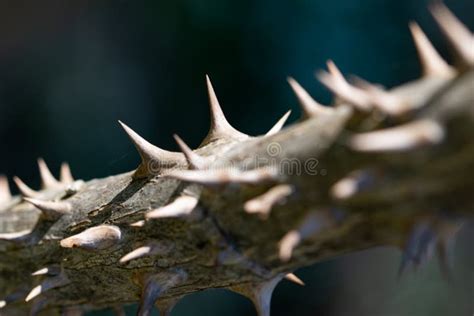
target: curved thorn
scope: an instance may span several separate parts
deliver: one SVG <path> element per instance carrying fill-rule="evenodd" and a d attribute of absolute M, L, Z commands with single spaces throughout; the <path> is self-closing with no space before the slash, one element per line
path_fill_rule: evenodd
<path fill-rule="evenodd" d="M 101 250 L 109 248 L 117 244 L 120 240 L 122 236 L 121 230 L 117 226 L 107 225 L 101 225 L 99 226 L 90 228 L 76 235 L 71 236 L 60 241 L 60 245 L 64 248 L 76 248 L 74 247 L 82 248 L 88 250 Z"/>
<path fill-rule="evenodd" d="M 25 300 L 25 302 L 28 302 L 45 292 L 54 288 L 56 288 L 64 286 L 70 283 L 70 282 L 67 277 L 64 273 L 61 273 L 60 275 L 46 279 L 39 285 L 35 287 L 30 291 Z"/>
<path fill-rule="evenodd" d="M 411 22 L 409 26 L 418 54 L 420 62 L 422 66 L 422 72 L 424 76 L 438 76 L 451 78 L 454 74 L 452 67 L 447 64 L 445 60 L 441 57 L 417 23 Z"/>
<path fill-rule="evenodd" d="M 324 114 L 327 114 L 333 112 L 333 109 L 329 107 L 323 105 L 314 100 L 310 95 L 296 80 L 291 77 L 288 77 L 287 80 L 295 94 L 297 98 L 303 112 L 303 118 L 307 118 Z"/>
<path fill-rule="evenodd" d="M 211 186 L 215 185 L 238 184 L 258 184 L 266 182 L 278 180 L 279 176 L 277 168 L 262 168 L 258 169 L 246 171 L 241 171 L 237 169 L 204 170 L 172 170 L 166 174 L 167 177 L 174 178 L 179 180 Z"/>
<path fill-rule="evenodd" d="M 7 177 L 3 175 L 0 175 L 0 204 L 6 203 L 10 201 L 12 197 Z"/>
<path fill-rule="evenodd" d="M 174 201 L 167 205 L 151 211 L 145 214 L 146 219 L 154 219 L 174 217 L 184 216 L 189 214 L 193 211 L 197 204 L 199 200 L 195 197 L 187 196 L 182 196 L 175 199 Z"/>
<path fill-rule="evenodd" d="M 399 126 L 376 131 L 359 134 L 351 137 L 349 144 L 351 148 L 357 151 L 368 152 L 381 152 L 404 151 L 410 150 L 428 145 L 435 145 L 442 141 L 444 137 L 444 128 L 438 123 L 432 120 L 418 120 L 416 121 Z"/>
<path fill-rule="evenodd" d="M 124 256 L 120 259 L 120 263 L 124 263 L 133 260 L 141 258 L 146 256 L 150 256 L 157 255 L 157 254 L 164 255 L 168 253 L 173 249 L 173 245 L 172 244 L 168 244 L 164 242 L 159 242 L 161 243 L 154 243 L 144 246 L 138 248 L 132 251 Z"/>
<path fill-rule="evenodd" d="M 60 173 L 60 182 L 63 184 L 69 184 L 74 183 L 75 180 L 74 179 L 71 172 L 70 165 L 67 163 L 63 163 L 61 164 Z"/>
<path fill-rule="evenodd" d="M 38 161 L 37 161 L 40 173 L 40 176 L 42 184 L 42 188 L 45 189 L 55 188 L 61 185 L 59 181 L 54 177 L 44 160 L 42 158 L 38 158 Z"/>
<path fill-rule="evenodd" d="M 234 292 L 238 293 L 246 297 L 252 301 L 256 309 L 259 316 L 270 316 L 271 299 L 275 288 L 285 275 L 278 275 L 271 279 L 255 284 L 257 283 L 239 285 L 230 287 L 229 289 Z"/>
<path fill-rule="evenodd" d="M 467 65 L 470 66 L 474 65 L 474 36 L 466 26 L 460 21 L 457 18 L 443 3 L 436 3 L 429 7 L 432 14 L 443 33 L 450 43 L 463 66 Z"/>
<path fill-rule="evenodd" d="M 31 274 L 32 276 L 47 275 L 56 275 L 60 274 L 61 270 L 60 266 L 58 265 L 54 265 L 40 269 L 36 271 Z"/>
<path fill-rule="evenodd" d="M 305 283 L 298 277 L 293 273 L 288 273 L 290 274 L 285 275 L 285 279 L 291 282 L 301 286 L 305 286 Z"/>
<path fill-rule="evenodd" d="M 176 286 L 186 281 L 187 275 L 184 271 L 180 270 L 176 270 L 176 271 L 149 276 L 145 280 L 142 295 L 141 301 L 137 315 L 140 316 L 147 316 L 151 314 L 154 305 L 160 296 L 171 288 Z"/>
<path fill-rule="evenodd" d="M 13 180 L 23 197 L 30 197 L 32 198 L 37 197 L 40 195 L 40 192 L 34 190 L 27 186 L 20 178 L 15 176 L 14 178 L 13 176 Z"/>
<path fill-rule="evenodd" d="M 345 101 L 353 105 L 358 109 L 365 112 L 371 110 L 371 105 L 369 96 L 362 90 L 349 84 L 344 77 L 340 71 L 330 59 L 327 63 L 329 73 L 323 71 L 317 72 L 317 77 L 321 83 L 327 87 L 331 91 L 336 95 Z"/>
<path fill-rule="evenodd" d="M 194 152 L 178 135 L 174 134 L 174 138 L 183 153 L 186 158 L 187 161 L 191 168 L 192 169 L 205 169 L 210 164 L 210 160 L 207 159 Z"/>
<path fill-rule="evenodd" d="M 263 194 L 252 199 L 248 201 L 244 204 L 244 208 L 247 213 L 254 214 L 259 214 L 263 219 L 267 219 L 273 206 L 278 203 L 280 203 L 293 193 L 293 187 L 290 185 L 282 184 L 273 187 Z"/>
<path fill-rule="evenodd" d="M 232 127 L 225 117 L 221 107 L 219 103 L 214 90 L 212 84 L 208 75 L 206 75 L 206 80 L 209 97 L 210 106 L 211 124 L 208 134 L 203 142 L 205 144 L 224 138 L 230 138 L 243 139 L 248 137 L 248 135 L 242 133 Z"/>
<path fill-rule="evenodd" d="M 286 112 L 277 122 L 265 135 L 265 136 L 269 136 L 275 134 L 281 130 L 289 117 L 291 113 L 291 110 L 290 110 Z"/>
<path fill-rule="evenodd" d="M 44 201 L 31 198 L 24 198 L 25 201 L 31 204 L 40 210 L 45 218 L 48 220 L 56 220 L 65 214 L 69 213 L 72 209 L 72 205 L 67 202 L 62 202 Z"/>
<path fill-rule="evenodd" d="M 162 170 L 162 169 L 175 167 L 179 165 L 184 165 L 184 158 L 182 153 L 177 153 L 164 150 L 151 144 L 122 122 L 118 121 L 136 148 L 142 159 L 142 163 L 136 174 L 137 177 L 144 177 L 159 174 Z"/>

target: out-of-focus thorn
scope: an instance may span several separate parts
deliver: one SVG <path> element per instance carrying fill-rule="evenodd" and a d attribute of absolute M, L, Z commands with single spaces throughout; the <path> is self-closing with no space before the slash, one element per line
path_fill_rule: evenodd
<path fill-rule="evenodd" d="M 155 303 L 161 295 L 162 295 L 167 291 L 172 288 L 183 283 L 187 280 L 187 273 L 182 270 L 174 270 L 176 271 L 167 272 L 149 276 L 145 278 L 142 294 L 141 301 L 137 315 L 140 316 L 147 316 L 151 315 L 152 310 Z"/>
<path fill-rule="evenodd" d="M 61 184 L 52 174 L 44 160 L 42 158 L 38 158 L 38 164 L 42 186 L 43 189 L 49 189 L 56 188 L 61 186 Z"/>
<path fill-rule="evenodd" d="M 438 2 L 430 6 L 430 11 L 447 39 L 450 43 L 454 50 L 455 55 L 458 57 L 460 62 L 463 67 L 468 67 L 474 65 L 474 36 L 466 26 L 460 21 L 457 18 L 443 3 Z"/>
<path fill-rule="evenodd" d="M 303 117 L 306 118 L 332 113 L 334 112 L 334 109 L 323 105 L 314 100 L 310 95 L 296 80 L 291 77 L 288 77 L 287 80 L 290 85 L 296 96 L 303 113 Z"/>
<path fill-rule="evenodd" d="M 185 157 L 191 169 L 199 170 L 200 169 L 205 169 L 209 166 L 212 161 L 210 158 L 205 157 L 201 156 L 193 151 L 179 136 L 175 134 L 174 137 L 175 140 L 179 146 Z"/>
<path fill-rule="evenodd" d="M 144 216 L 148 219 L 154 219 L 174 217 L 178 217 L 188 215 L 193 211 L 197 204 L 199 200 L 195 197 L 189 196 L 180 196 L 174 200 L 174 201 L 167 205 L 151 211 Z"/>
<path fill-rule="evenodd" d="M 290 231 L 282 238 L 279 244 L 279 256 L 281 261 L 285 262 L 289 261 L 291 258 L 294 250 L 301 242 L 310 237 L 316 235 L 325 229 L 333 226 L 334 222 L 326 211 L 314 211 L 310 212 L 302 222 L 298 228 Z"/>
<path fill-rule="evenodd" d="M 60 274 L 61 270 L 59 265 L 54 265 L 40 269 L 36 271 L 31 274 L 32 276 L 47 275 L 56 275 Z"/>
<path fill-rule="evenodd" d="M 234 286 L 229 287 L 229 290 L 240 294 L 246 297 L 252 301 L 256 309 L 259 316 L 270 316 L 270 311 L 272 295 L 275 288 L 285 275 L 279 275 L 271 279 L 257 283 L 250 283 Z"/>
<path fill-rule="evenodd" d="M 305 283 L 298 277 L 293 273 L 288 273 L 290 274 L 285 275 L 285 279 L 291 282 L 301 286 L 305 286 Z"/>
<path fill-rule="evenodd" d="M 136 148 L 142 159 L 142 163 L 136 172 L 135 177 L 139 178 L 157 175 L 161 173 L 163 169 L 173 168 L 181 165 L 185 165 L 185 160 L 183 154 L 174 152 L 167 151 L 155 146 L 148 142 L 125 124 L 120 121 L 118 121 Z"/>
<path fill-rule="evenodd" d="M 274 187 L 269 190 L 263 194 L 246 202 L 244 205 L 244 208 L 247 213 L 254 214 L 259 214 L 262 219 L 267 219 L 270 213 L 272 208 L 275 204 L 280 203 L 285 200 L 288 196 L 292 194 L 294 188 L 290 185 L 282 184 Z"/>
<path fill-rule="evenodd" d="M 22 196 L 27 197 L 34 198 L 39 196 L 40 194 L 39 192 L 32 189 L 25 184 L 20 178 L 15 176 L 14 178 L 13 176 L 13 180 L 22 195 Z"/>
<path fill-rule="evenodd" d="M 356 87 L 349 84 L 336 66 L 332 61 L 327 61 L 329 72 L 322 71 L 318 72 L 317 77 L 323 85 L 324 85 L 338 97 L 352 105 L 359 110 L 365 112 L 372 110 L 370 97 L 368 96 L 366 92 Z"/>
<path fill-rule="evenodd" d="M 25 302 L 28 302 L 45 292 L 54 288 L 56 288 L 64 286 L 70 283 L 69 279 L 67 277 L 64 273 L 59 274 L 59 275 L 45 279 L 41 284 L 33 288 L 29 293 L 25 299 Z"/>
<path fill-rule="evenodd" d="M 170 252 L 172 248 L 172 245 L 167 244 L 163 243 L 154 243 L 144 246 L 140 247 L 132 251 L 124 256 L 120 259 L 120 263 L 124 263 L 133 260 L 148 256 L 154 256 L 152 255 L 162 254 L 162 255 L 166 254 Z"/>
<path fill-rule="evenodd" d="M 12 197 L 11 192 L 9 186 L 7 177 L 3 175 L 0 175 L 0 204 L 7 203 L 11 200 Z"/>
<path fill-rule="evenodd" d="M 0 300 L 0 309 L 1 309 L 7 305 L 7 302 L 4 300 Z"/>
<path fill-rule="evenodd" d="M 364 188 L 372 183 L 374 179 L 374 173 L 368 170 L 358 170 L 350 173 L 349 175 L 335 183 L 330 190 L 330 195 L 334 198 L 339 200 L 343 200 L 348 199 L 361 192 Z"/>
<path fill-rule="evenodd" d="M 64 162 L 64 163 L 61 164 L 60 173 L 60 182 L 63 184 L 70 184 L 74 183 L 75 180 L 74 179 L 71 172 L 70 166 L 69 164 Z"/>
<path fill-rule="evenodd" d="M 418 54 L 420 62 L 422 66 L 422 71 L 423 75 L 428 76 L 437 76 L 450 78 L 455 74 L 454 70 L 451 66 L 447 64 L 445 60 L 441 57 L 417 23 L 411 22 L 409 26 Z"/>
<path fill-rule="evenodd" d="M 135 227 L 139 228 L 145 226 L 146 222 L 145 220 L 142 220 L 135 222 L 129 225 L 132 227 Z"/>
<path fill-rule="evenodd" d="M 212 84 L 208 75 L 206 75 L 206 80 L 209 97 L 211 122 L 210 129 L 208 133 L 201 146 L 212 142 L 218 140 L 227 138 L 241 140 L 248 138 L 248 135 L 244 134 L 232 127 L 225 117 L 221 107 L 214 91 Z"/>
<path fill-rule="evenodd" d="M 406 151 L 429 145 L 434 145 L 440 143 L 444 138 L 445 133 L 443 128 L 439 123 L 432 120 L 422 119 L 424 120 L 419 120 L 399 126 L 376 131 L 359 134 L 351 137 L 349 141 L 349 146 L 356 151 L 367 152 L 383 152 Z"/>
<path fill-rule="evenodd" d="M 172 170 L 166 173 L 166 176 L 180 180 L 199 184 L 212 186 L 214 185 L 237 184 L 260 184 L 266 182 L 277 180 L 279 176 L 277 168 L 263 168 L 246 171 L 241 171 L 237 169 L 231 168 L 229 169 L 205 170 Z"/>
<path fill-rule="evenodd" d="M 54 221 L 58 219 L 64 215 L 69 213 L 72 209 L 72 205 L 68 202 L 64 202 L 44 201 L 36 199 L 30 198 L 24 198 L 25 201 L 31 204 L 37 208 L 41 211 L 45 219 Z"/>
<path fill-rule="evenodd" d="M 290 110 L 286 112 L 277 122 L 265 135 L 266 136 L 274 135 L 275 134 L 279 132 L 283 127 L 291 113 L 291 110 Z"/>
<path fill-rule="evenodd" d="M 89 228 L 82 232 L 76 235 L 71 236 L 60 241 L 60 245 L 64 248 L 74 248 L 76 247 L 88 250 L 101 250 L 109 248 L 117 244 L 120 240 L 122 236 L 121 230 L 117 226 L 107 225 L 100 225 L 100 226 Z"/>

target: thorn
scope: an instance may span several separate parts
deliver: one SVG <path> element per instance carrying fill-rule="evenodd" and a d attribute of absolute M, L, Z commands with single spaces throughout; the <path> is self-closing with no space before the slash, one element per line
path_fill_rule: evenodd
<path fill-rule="evenodd" d="M 292 230 L 285 235 L 280 242 L 279 253 L 280 260 L 284 262 L 288 262 L 291 258 L 294 250 L 301 242 L 310 237 L 318 234 L 322 231 L 333 226 L 335 224 L 326 211 L 315 211 L 308 214 L 300 226 L 296 229 Z"/>
<path fill-rule="evenodd" d="M 314 100 L 310 95 L 296 80 L 291 77 L 288 77 L 287 80 L 295 94 L 297 98 L 303 112 L 303 117 L 306 118 L 332 113 L 334 110 L 331 108 L 323 105 Z"/>
<path fill-rule="evenodd" d="M 370 83 L 362 79 L 357 78 L 357 85 L 365 91 L 370 100 L 371 105 L 382 112 L 394 116 L 400 116 L 405 114 L 416 109 L 415 106 L 411 105 L 407 100 L 399 96 L 389 92 L 380 87 Z"/>
<path fill-rule="evenodd" d="M 206 80 L 209 97 L 210 106 L 211 124 L 208 134 L 202 144 L 207 144 L 217 140 L 225 138 L 229 138 L 241 140 L 247 138 L 249 136 L 238 131 L 233 127 L 230 124 L 227 120 L 224 115 L 213 88 L 212 84 L 208 75 L 206 75 Z"/>
<path fill-rule="evenodd" d="M 371 185 L 374 181 L 375 173 L 368 170 L 359 170 L 352 172 L 344 178 L 338 181 L 331 187 L 330 191 L 330 195 L 334 198 L 339 200 L 343 200 L 348 199 L 359 193 L 367 187 Z"/>
<path fill-rule="evenodd" d="M 172 250 L 173 246 L 171 244 L 161 243 L 154 243 L 152 244 L 140 247 L 132 251 L 124 256 L 120 259 L 120 263 L 125 263 L 129 261 L 138 259 L 147 256 L 151 256 L 159 254 L 163 255 L 168 253 Z"/>
<path fill-rule="evenodd" d="M 180 196 L 174 200 L 174 201 L 167 205 L 156 209 L 149 212 L 145 214 L 146 219 L 154 219 L 174 217 L 178 217 L 188 215 L 193 211 L 197 204 L 199 200 L 195 197 L 187 196 Z"/>
<path fill-rule="evenodd" d="M 286 112 L 277 122 L 265 135 L 266 136 L 267 136 L 273 135 L 279 132 L 283 127 L 289 117 L 291 113 L 291 110 L 290 110 Z"/>
<path fill-rule="evenodd" d="M 145 220 L 142 220 L 135 222 L 129 225 L 132 227 L 136 227 L 139 228 L 145 226 L 145 222 L 146 224 Z"/>
<path fill-rule="evenodd" d="M 274 290 L 278 284 L 282 279 L 284 275 L 279 275 L 271 279 L 258 283 L 246 284 L 234 286 L 230 287 L 229 289 L 246 297 L 252 301 L 256 309 L 259 316 L 270 316 L 271 300 Z"/>
<path fill-rule="evenodd" d="M 140 316 L 147 316 L 151 315 L 152 310 L 155 303 L 160 296 L 167 291 L 172 288 L 180 284 L 184 283 L 187 279 L 187 274 L 182 270 L 176 270 L 172 272 L 161 273 L 147 277 L 144 283 L 141 302 L 137 315 Z"/>
<path fill-rule="evenodd" d="M 37 197 L 41 194 L 39 192 L 32 189 L 25 184 L 20 178 L 15 176 L 13 179 L 21 194 L 25 197 L 29 197 L 32 198 Z"/>
<path fill-rule="evenodd" d="M 61 164 L 60 175 L 60 182 L 63 184 L 70 184 L 74 183 L 75 180 L 74 179 L 71 172 L 70 165 L 67 163 L 63 163 Z"/>
<path fill-rule="evenodd" d="M 10 201 L 12 197 L 7 177 L 3 175 L 0 175 L 0 204 L 6 203 Z"/>
<path fill-rule="evenodd" d="M 439 54 L 434 47 L 417 23 L 411 22 L 409 26 L 418 54 L 420 62 L 422 66 L 422 72 L 424 76 L 437 76 L 450 78 L 454 75 L 454 71 Z"/>
<path fill-rule="evenodd" d="M 142 163 L 136 172 L 135 177 L 145 177 L 160 174 L 163 169 L 176 167 L 177 166 L 184 165 L 184 159 L 183 154 L 167 151 L 153 145 L 147 141 L 126 125 L 119 120 L 119 123 L 127 134 L 139 153 L 142 159 Z"/>
<path fill-rule="evenodd" d="M 340 71 L 330 59 L 327 63 L 329 72 L 321 71 L 316 75 L 320 82 L 336 95 L 345 101 L 351 104 L 359 110 L 365 112 L 371 110 L 371 105 L 369 96 L 362 90 L 356 87 L 349 84 L 344 77 Z"/>
<path fill-rule="evenodd" d="M 371 132 L 363 133 L 352 136 L 349 142 L 349 146 L 356 151 L 369 152 L 382 152 L 405 151 L 414 149 L 428 145 L 434 145 L 440 143 L 444 137 L 444 129 L 439 123 L 432 120 L 422 119 L 424 120 L 419 120 L 399 126 Z"/>
<path fill-rule="evenodd" d="M 290 274 L 285 275 L 285 279 L 286 279 L 291 282 L 301 286 L 305 286 L 305 283 L 298 277 L 294 274 L 292 273 L 288 273 Z"/>
<path fill-rule="evenodd" d="M 72 205 L 68 202 L 63 202 L 43 201 L 35 199 L 29 198 L 24 198 L 25 201 L 31 204 L 37 208 L 41 211 L 45 219 L 54 221 L 58 219 L 65 214 L 69 213 L 72 209 Z"/>
<path fill-rule="evenodd" d="M 121 240 L 122 234 L 120 230 L 117 226 L 105 225 L 100 225 L 102 226 L 93 227 L 86 230 L 76 235 L 71 236 L 60 241 L 61 247 L 66 248 L 74 248 L 76 247 L 88 250 L 101 250 L 109 248 L 115 245 Z"/>
<path fill-rule="evenodd" d="M 59 266 L 58 265 L 54 265 L 54 266 L 47 267 L 40 269 L 36 271 L 31 274 L 32 276 L 47 275 L 56 275 L 60 274 L 61 271 Z"/>
<path fill-rule="evenodd" d="M 64 286 L 70 283 L 70 282 L 67 277 L 64 273 L 61 273 L 60 275 L 46 279 L 39 285 L 35 287 L 30 291 L 25 300 L 25 302 L 28 302 L 45 292 L 54 288 L 56 288 Z"/>
<path fill-rule="evenodd" d="M 45 189 L 56 188 L 62 184 L 52 175 L 52 174 L 44 160 L 40 157 L 37 162 L 38 162 L 38 166 L 39 168 L 42 185 L 42 188 Z"/>
<path fill-rule="evenodd" d="M 206 157 L 201 156 L 193 151 L 179 136 L 175 134 L 174 138 L 184 155 L 185 156 L 188 163 L 191 168 L 196 170 L 200 169 L 204 169 L 208 167 L 210 165 L 211 161 Z"/>
<path fill-rule="evenodd" d="M 254 214 L 259 214 L 263 219 L 267 219 L 270 213 L 272 208 L 275 204 L 280 203 L 293 193 L 293 187 L 289 185 L 284 184 L 275 186 L 267 191 L 267 192 L 248 201 L 244 204 L 244 208 L 247 213 Z"/>
<path fill-rule="evenodd" d="M 207 170 L 172 170 L 166 174 L 166 176 L 180 180 L 204 185 L 208 185 L 241 184 L 260 184 L 265 182 L 277 180 L 279 175 L 277 168 L 263 168 L 247 171 L 243 171 L 233 168 L 231 169 Z"/>
<path fill-rule="evenodd" d="M 456 55 L 460 60 L 462 66 L 470 66 L 474 65 L 474 36 L 466 26 L 442 3 L 436 3 L 430 6 L 430 10 L 438 25 L 453 48 Z"/>
<path fill-rule="evenodd" d="M 8 303 L 4 300 L 0 300 L 0 309 L 4 308 L 7 304 Z"/>

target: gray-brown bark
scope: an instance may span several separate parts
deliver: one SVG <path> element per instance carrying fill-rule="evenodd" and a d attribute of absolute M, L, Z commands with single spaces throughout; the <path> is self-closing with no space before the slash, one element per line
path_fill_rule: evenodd
<path fill-rule="evenodd" d="M 197 152 L 205 169 L 189 171 L 184 155 L 174 154 L 174 164 L 152 159 L 169 153 L 139 150 L 144 161 L 139 171 L 86 182 L 51 185 L 34 196 L 35 200 L 67 202 L 71 208 L 64 213 L 53 217 L 17 196 L 0 204 L 0 299 L 6 306 L 0 310 L 2 316 L 31 309 L 37 311 L 71 307 L 100 308 L 142 301 L 140 313 L 145 315 L 156 300 L 158 306 L 168 306 L 184 295 L 207 288 L 229 288 L 247 295 L 255 301 L 262 315 L 266 315 L 265 296 L 260 297 L 252 291 L 271 292 L 273 281 L 300 267 L 343 254 L 379 245 L 390 245 L 405 248 L 405 259 L 415 264 L 423 259 L 425 248 L 412 253 L 410 239 L 420 226 L 426 227 L 441 244 L 454 235 L 462 221 L 471 217 L 474 211 L 474 179 L 467 174 L 474 166 L 474 70 L 471 61 L 456 70 L 455 74 L 431 75 L 393 89 L 382 97 L 403 100 L 395 105 L 409 107 L 402 116 L 380 105 L 380 92 L 352 87 L 348 95 L 340 88 L 337 73 L 321 75 L 323 82 L 339 96 L 338 106 L 330 110 L 314 108 L 312 113 L 307 112 L 308 103 L 302 104 L 306 114 L 300 122 L 270 136 L 248 137 L 235 131 L 214 112 L 213 129 Z M 278 184 L 288 184 L 289 191 L 270 205 L 271 211 L 267 219 L 245 211 L 245 204 Z M 181 204 L 157 210 L 185 195 L 192 206 L 189 210 Z M 138 250 L 149 255 L 133 259 L 119 260 L 134 250 L 144 246 L 149 247 Z M 384 128 L 393 128 L 392 136 L 360 134 Z M 89 243 L 84 245 L 78 234 L 94 227 L 102 227 L 95 233 L 88 230 Z M 40 296 L 32 297 L 31 289 L 44 281 Z M 35 276 L 30 274 L 46 267 L 50 268 L 45 275 Z M 159 218 L 171 209 L 183 213 Z"/>

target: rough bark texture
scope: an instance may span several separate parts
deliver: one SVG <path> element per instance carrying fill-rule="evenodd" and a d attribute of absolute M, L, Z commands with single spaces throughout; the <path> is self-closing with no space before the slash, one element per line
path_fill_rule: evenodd
<path fill-rule="evenodd" d="M 86 182 L 56 183 L 34 194 L 34 200 L 67 202 L 71 209 L 54 217 L 18 196 L 0 201 L 0 309 L 0 315 L 47 311 L 51 313 L 79 307 L 83 310 L 117 306 L 141 301 L 140 314 L 146 315 L 155 302 L 165 312 L 183 295 L 210 288 L 229 288 L 249 296 L 256 304 L 262 316 L 268 313 L 267 296 L 276 280 L 296 269 L 329 258 L 379 245 L 392 245 L 404 249 L 403 270 L 408 263 L 419 264 L 429 255 L 429 248 L 437 243 L 439 249 L 454 236 L 461 222 L 472 217 L 474 210 L 474 178 L 467 173 L 474 168 L 474 70 L 470 59 L 463 55 L 454 74 L 430 75 L 386 92 L 369 87 L 341 89 L 342 80 L 330 63 L 331 74 L 323 73 L 319 77 L 338 97 L 334 108 L 319 108 L 314 104 L 310 114 L 308 100 L 302 100 L 305 113 L 299 122 L 272 135 L 250 137 L 235 133 L 227 122 L 215 123 L 206 141 L 195 151 L 206 167 L 189 169 L 182 154 L 174 166 L 155 157 L 160 166 L 152 168 L 150 157 L 139 150 L 144 161 L 139 171 Z M 246 210 L 246 202 L 260 196 L 270 211 L 254 214 Z M 172 204 L 168 209 L 156 210 L 183 196 L 197 199 L 198 203 L 189 210 Z M 265 195 L 268 189 L 280 184 L 289 185 L 282 196 Z M 142 250 L 145 255 L 132 260 L 119 260 L 134 250 L 145 246 Z M 381 133 L 373 137 L 364 132 L 394 128 L 392 137 Z M 424 247 L 417 234 L 421 231 L 431 236 Z M 174 216 L 151 216 L 170 210 L 181 211 Z M 394 115 L 393 107 L 406 109 L 402 115 Z M 38 297 L 30 290 L 41 283 Z M 396 101 L 391 108 L 379 99 Z M 48 271 L 35 276 L 30 274 L 47 267 Z M 80 239 L 85 233 L 89 239 L 87 246 Z M 85 230 L 99 226 L 97 231 Z"/>

